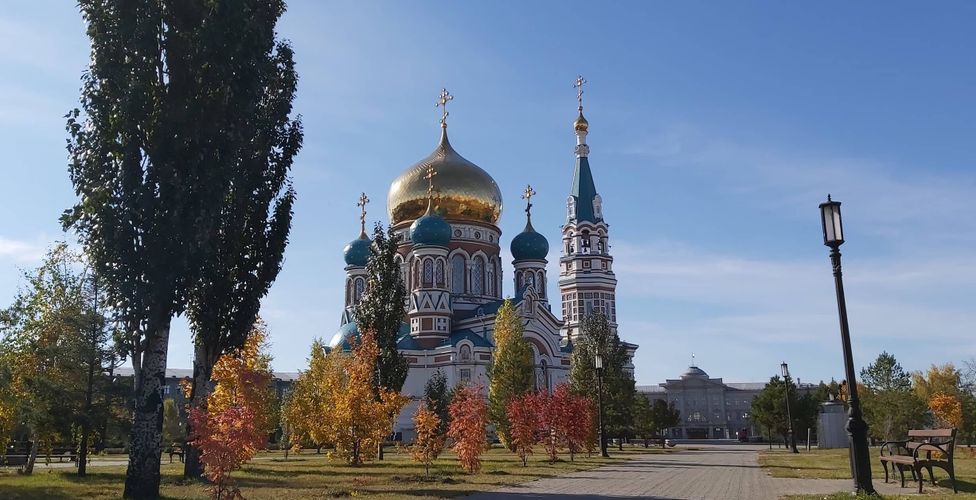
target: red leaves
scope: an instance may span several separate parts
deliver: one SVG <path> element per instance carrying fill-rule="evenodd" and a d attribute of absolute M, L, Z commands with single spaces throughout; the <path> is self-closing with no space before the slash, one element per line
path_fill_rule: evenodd
<path fill-rule="evenodd" d="M 486 428 L 488 423 L 487 412 L 487 405 L 480 386 L 465 386 L 458 389 L 449 407 L 451 422 L 447 434 L 454 442 L 453 449 L 457 456 L 462 468 L 469 473 L 477 473 L 481 467 L 480 456 L 487 444 Z"/>
<path fill-rule="evenodd" d="M 552 393 L 542 392 L 528 393 L 511 400 L 507 408 L 507 415 L 509 420 L 512 443 L 516 453 L 523 461 L 524 466 L 533 443 L 543 444 L 551 464 L 557 460 L 559 450 L 563 448 L 568 450 L 572 458 L 585 448 L 594 426 L 591 400 L 585 397 L 573 394 L 566 383 L 557 386 Z"/>

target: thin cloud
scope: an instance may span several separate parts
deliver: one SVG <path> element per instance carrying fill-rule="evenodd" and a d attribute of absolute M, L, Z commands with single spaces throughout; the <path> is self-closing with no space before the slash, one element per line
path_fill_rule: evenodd
<path fill-rule="evenodd" d="M 46 249 L 44 245 L 32 242 L 10 239 L 0 236 L 0 259 L 24 264 L 41 262 Z"/>

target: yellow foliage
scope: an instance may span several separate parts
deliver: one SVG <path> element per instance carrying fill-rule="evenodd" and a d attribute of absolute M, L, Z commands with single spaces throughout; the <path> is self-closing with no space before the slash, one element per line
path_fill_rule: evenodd
<path fill-rule="evenodd" d="M 936 419 L 936 424 L 941 427 L 952 428 L 961 428 L 963 419 L 962 410 L 962 403 L 958 398 L 950 394 L 940 392 L 932 396 L 928 401 L 928 405 Z"/>
<path fill-rule="evenodd" d="M 328 352 L 320 342 L 313 344 L 309 369 L 301 374 L 290 395 L 283 415 L 291 431 L 292 446 L 300 446 L 303 439 L 308 438 L 317 444 L 334 444 L 334 451 L 329 455 L 355 465 L 373 456 L 384 438 L 390 433 L 396 416 L 409 399 L 399 393 L 385 389 L 374 390 L 373 383 L 379 349 L 372 334 L 367 331 L 349 355 L 338 349 Z"/>
<path fill-rule="evenodd" d="M 275 393 L 271 383 L 273 376 L 270 365 L 271 359 L 264 351 L 268 334 L 265 323 L 259 318 L 240 350 L 222 355 L 215 364 L 210 378 L 215 384 L 214 391 L 207 397 L 207 408 L 210 413 L 217 414 L 233 406 L 238 406 L 242 400 L 254 411 L 255 428 L 266 434 L 270 434 L 274 429 L 274 411 Z"/>
<path fill-rule="evenodd" d="M 430 410 L 423 401 L 419 405 L 416 413 L 413 419 L 417 435 L 414 443 L 409 449 L 412 458 L 416 461 L 424 464 L 427 477 L 429 477 L 429 467 L 442 451 L 445 445 L 446 436 L 437 432 L 440 425 L 440 419 L 437 414 Z"/>
<path fill-rule="evenodd" d="M 924 401 L 928 401 L 934 396 L 940 393 L 954 395 L 958 395 L 961 382 L 961 374 L 952 363 L 948 363 L 941 365 L 937 365 L 933 364 L 924 375 L 920 372 L 916 372 L 912 373 L 913 384 L 916 394 Z"/>

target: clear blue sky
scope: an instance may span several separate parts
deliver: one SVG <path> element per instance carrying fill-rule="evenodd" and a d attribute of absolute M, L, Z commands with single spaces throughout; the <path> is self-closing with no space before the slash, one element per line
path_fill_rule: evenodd
<path fill-rule="evenodd" d="M 594 177 L 604 202 L 619 283 L 617 307 L 622 338 L 641 345 L 636 359 L 638 383 L 657 383 L 681 373 L 695 354 L 699 367 L 728 381 L 761 381 L 776 373 L 783 359 L 802 380 L 842 378 L 842 360 L 827 248 L 822 245 L 817 206 L 829 192 L 843 203 L 848 242 L 842 247 L 856 362 L 864 366 L 886 348 L 911 370 L 976 356 L 976 34 L 976 4 L 969 2 L 561 2 L 329 2 L 293 0 L 278 28 L 294 44 L 301 81 L 295 109 L 303 115 L 307 140 L 293 170 L 299 198 L 284 269 L 263 307 L 271 327 L 276 370 L 302 368 L 313 337 L 330 337 L 340 323 L 343 245 L 358 234 L 356 196 L 363 190 L 372 198 L 369 219 L 385 219 L 385 194 L 394 176 L 434 148 L 438 132 L 434 99 L 443 85 L 456 96 L 450 107 L 451 139 L 457 150 L 495 176 L 507 203 L 501 220 L 505 248 L 524 223 L 518 196 L 526 182 L 536 187 L 534 226 L 556 242 L 572 177 L 576 73 L 589 79 L 585 102 Z M 89 56 L 82 22 L 71 1 L 10 2 L 0 15 L 0 137 L 3 177 L 0 189 L 0 299 L 7 303 L 18 286 L 18 268 L 33 266 L 49 242 L 62 237 L 56 218 L 74 200 L 66 173 L 64 113 L 78 104 L 79 78 Z M 184 323 L 177 321 L 170 349 L 170 367 L 190 367 L 190 338 Z"/>

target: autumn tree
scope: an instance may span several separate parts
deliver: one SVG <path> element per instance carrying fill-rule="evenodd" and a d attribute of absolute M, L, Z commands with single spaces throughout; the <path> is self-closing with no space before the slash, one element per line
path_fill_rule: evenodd
<path fill-rule="evenodd" d="M 379 349 L 371 333 L 365 331 L 349 353 L 336 349 L 328 352 L 320 342 L 313 344 L 309 369 L 300 375 L 294 386 L 283 414 L 286 425 L 290 426 L 293 445 L 299 446 L 306 437 L 319 444 L 332 442 L 335 447 L 330 456 L 343 460 L 352 465 L 358 465 L 375 454 L 381 441 L 388 435 L 397 415 L 408 400 L 401 393 L 381 388 L 376 399 L 373 383 Z"/>
<path fill-rule="evenodd" d="M 598 383 L 594 360 L 595 355 L 599 352 L 603 360 L 603 393 L 604 425 L 608 436 L 624 437 L 631 432 L 633 421 L 633 399 L 636 393 L 633 375 L 626 368 L 628 361 L 626 348 L 604 314 L 594 313 L 583 317 L 580 326 L 580 336 L 574 340 L 570 378 L 572 391 L 586 396 L 596 405 L 598 398 Z"/>
<path fill-rule="evenodd" d="M 593 402 L 587 397 L 567 390 L 566 395 L 567 401 L 561 419 L 561 424 L 563 438 L 571 460 L 575 460 L 575 456 L 583 451 L 587 450 L 596 428 L 596 415 Z"/>
<path fill-rule="evenodd" d="M 449 407 L 451 399 L 451 395 L 447 385 L 447 378 L 439 368 L 425 383 L 423 404 L 438 416 L 439 421 L 438 428 L 438 433 L 442 435 L 446 434 L 449 423 Z"/>
<path fill-rule="evenodd" d="M 70 177 L 80 201 L 64 215 L 64 224 L 77 230 L 99 276 L 105 279 L 112 302 L 118 307 L 134 366 L 135 406 L 124 497 L 158 497 L 162 405 L 161 384 L 164 379 L 171 318 L 185 310 L 191 292 L 217 258 L 230 257 L 237 249 L 217 250 L 224 242 L 217 234 L 235 223 L 227 217 L 229 202 L 261 204 L 261 200 L 243 198 L 254 187 L 238 183 L 243 173 L 265 160 L 287 157 L 294 144 L 275 126 L 277 117 L 288 114 L 290 87 L 295 86 L 289 48 L 274 43 L 274 27 L 284 8 L 283 0 L 244 0 L 219 4 L 174 1 L 132 2 L 81 0 L 80 7 L 91 43 L 90 63 L 83 77 L 81 108 L 68 114 Z M 260 279 L 249 272 L 238 276 L 241 280 Z M 283 60 L 270 60 L 277 53 Z"/>
<path fill-rule="evenodd" d="M 488 409 L 480 386 L 463 386 L 457 390 L 449 408 L 451 422 L 448 431 L 448 436 L 453 442 L 452 448 L 456 455 L 462 468 L 469 473 L 475 473 L 479 471 L 481 466 L 480 456 L 486 448 L 487 442 Z"/>
<path fill-rule="evenodd" d="M 385 232 L 381 223 L 377 223 L 374 228 L 372 244 L 366 266 L 367 281 L 364 294 L 357 306 L 355 316 L 360 331 L 370 331 L 375 338 L 379 350 L 373 382 L 374 396 L 379 402 L 383 391 L 400 392 L 408 374 L 409 364 L 397 346 L 403 317 L 403 308 L 407 295 L 400 268 L 396 258 L 401 237 L 395 233 L 391 225 Z M 378 449 L 378 458 L 383 459 L 383 448 L 381 440 Z"/>
<path fill-rule="evenodd" d="M 539 426 L 539 418 L 537 414 L 537 393 L 526 393 L 514 397 L 509 400 L 506 413 L 509 424 L 510 440 L 510 446 L 523 463 L 523 467 L 527 465 L 527 458 L 532 452 L 532 446 L 536 443 Z"/>
<path fill-rule="evenodd" d="M 511 301 L 506 299 L 496 316 L 494 333 L 495 347 L 492 363 L 488 373 L 490 381 L 488 399 L 490 421 L 495 427 L 495 431 L 503 444 L 511 450 L 512 448 L 509 431 L 509 424 L 506 413 L 508 403 L 512 398 L 531 391 L 533 387 L 533 350 L 524 336 L 522 322 Z"/>
<path fill-rule="evenodd" d="M 446 436 L 439 432 L 440 418 L 426 404 L 419 404 L 413 419 L 417 435 L 414 444 L 409 447 L 409 452 L 414 460 L 425 465 L 425 477 L 430 478 L 429 470 L 430 466 L 443 450 Z"/>
<path fill-rule="evenodd" d="M 81 255 L 70 250 L 65 243 L 57 243 L 47 254 L 41 267 L 25 273 L 26 286 L 18 293 L 10 307 L 0 312 L 0 330 L 3 334 L 0 354 L 6 361 L 5 377 L 8 381 L 4 390 L 8 404 L 2 412 L 27 425 L 32 446 L 22 472 L 31 473 L 39 448 L 57 442 L 77 442 L 79 446 L 79 475 L 85 474 L 94 425 L 107 410 L 101 391 L 108 385 L 107 370 L 113 368 L 117 359 L 95 276 Z"/>
<path fill-rule="evenodd" d="M 213 369 L 214 390 L 207 398 L 205 406 L 191 407 L 188 419 L 191 428 L 189 442 L 200 450 L 205 477 L 212 482 L 211 492 L 214 498 L 236 497 L 240 496 L 230 477 L 231 473 L 253 457 L 256 452 L 266 446 L 268 436 L 273 426 L 271 411 L 275 396 L 270 367 L 270 356 L 265 352 L 267 332 L 262 324 L 257 324 L 251 331 L 242 347 L 219 358 Z"/>

